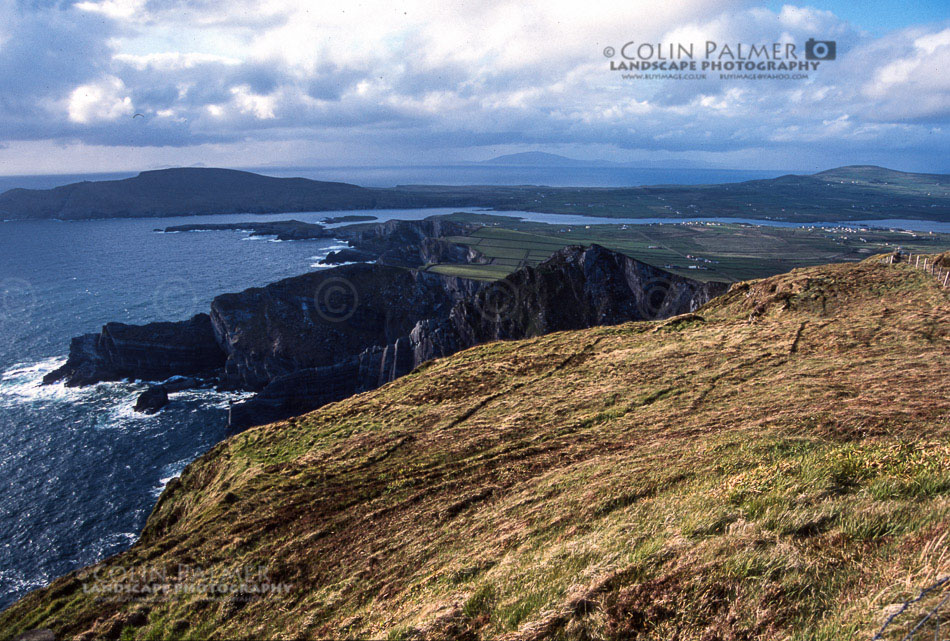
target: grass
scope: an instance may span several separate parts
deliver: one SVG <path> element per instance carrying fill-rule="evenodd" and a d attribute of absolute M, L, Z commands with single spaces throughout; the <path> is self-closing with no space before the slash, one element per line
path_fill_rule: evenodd
<path fill-rule="evenodd" d="M 471 236 L 449 238 L 453 242 L 474 248 L 490 261 L 484 265 L 433 265 L 429 269 L 438 273 L 487 280 L 498 279 L 526 265 L 537 265 L 559 249 L 572 244 L 585 245 L 596 243 L 672 272 L 698 280 L 738 281 L 784 273 L 794 268 L 837 262 L 858 262 L 870 255 L 892 250 L 898 246 L 914 253 L 938 252 L 950 249 L 950 234 L 908 233 L 855 227 L 834 229 L 769 227 L 718 223 L 633 225 L 571 225 L 557 226 L 522 222 L 509 218 L 496 220 L 484 214 L 460 214 L 449 217 L 486 224 Z"/>
<path fill-rule="evenodd" d="M 0 615 L 0 636 L 48 626 L 58 637 L 226 638 L 796 639 L 868 638 L 896 604 L 950 570 L 946 545 L 950 513 L 950 293 L 918 269 L 870 262 L 809 268 L 736 286 L 688 322 L 635 323 L 485 345 L 425 365 L 396 382 L 292 420 L 235 435 L 192 464 L 159 500 L 141 540 L 130 550 L 32 593 Z M 185 593 L 124 601 L 98 600 L 83 590 L 105 571 L 173 568 L 182 565 L 220 573 L 264 565 L 267 580 L 292 586 L 288 593 L 219 598 Z"/>

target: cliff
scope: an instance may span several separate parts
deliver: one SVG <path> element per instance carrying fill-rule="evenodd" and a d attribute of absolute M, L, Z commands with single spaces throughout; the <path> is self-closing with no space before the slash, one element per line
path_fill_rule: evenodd
<path fill-rule="evenodd" d="M 537 267 L 525 267 L 503 280 L 488 284 L 381 263 L 345 265 L 214 298 L 210 313 L 180 323 L 155 323 L 139 327 L 111 323 L 99 333 L 74 338 L 67 363 L 46 377 L 46 382 L 65 381 L 72 386 L 126 378 L 161 380 L 174 375 L 213 377 L 222 388 L 257 391 L 256 397 L 231 406 L 230 426 L 241 428 L 286 418 L 382 385 L 403 376 L 426 361 L 487 341 L 524 338 L 559 331 L 663 317 L 691 311 L 726 289 L 725 283 L 702 283 L 681 277 L 595 245 L 565 248 Z M 423 235 L 462 232 L 460 227 L 432 220 L 407 224 L 397 220 L 353 233 L 354 244 L 377 251 L 395 245 L 404 260 L 423 256 L 440 242 Z"/>
<path fill-rule="evenodd" d="M 48 627 L 59 638 L 183 638 L 744 639 L 748 640 L 869 638 L 901 602 L 950 571 L 944 549 L 950 521 L 950 292 L 922 269 L 871 261 L 803 269 L 739 285 L 687 316 L 552 333 L 524 340 L 487 343 L 429 363 L 390 384 L 289 420 L 237 433 L 191 464 L 160 498 L 139 541 L 129 550 L 33 592 L 0 615 L 0 637 Z M 918 605 L 932 608 L 943 595 L 932 593 Z M 220 583 L 229 593 L 208 592 Z"/>
<path fill-rule="evenodd" d="M 727 289 L 725 283 L 701 283 L 680 277 L 598 246 L 565 248 L 537 267 L 525 267 L 505 279 L 479 288 L 473 281 L 403 270 L 385 265 L 349 265 L 327 272 L 297 277 L 263 288 L 215 298 L 211 314 L 217 337 L 228 355 L 225 380 L 235 387 L 260 390 L 258 396 L 231 407 L 231 426 L 245 427 L 281 419 L 392 381 L 427 361 L 483 342 L 529 337 L 559 331 L 645 319 L 653 319 L 691 311 Z"/>
<path fill-rule="evenodd" d="M 350 225 L 329 230 L 322 225 L 293 220 L 265 222 L 205 223 L 170 226 L 158 231 L 169 233 L 200 231 L 248 231 L 253 236 L 274 236 L 280 240 L 307 240 L 333 238 L 348 242 L 353 249 L 332 253 L 322 262 L 326 264 L 348 262 L 339 257 L 358 258 L 361 262 L 373 261 L 406 267 L 417 267 L 436 262 L 449 263 L 464 263 L 481 262 L 485 260 L 478 252 L 445 240 L 442 236 L 465 236 L 478 229 L 479 225 L 447 221 L 439 217 L 430 217 L 422 220 L 412 221 L 393 220 L 383 223 Z"/>
<path fill-rule="evenodd" d="M 189 320 L 178 322 L 158 322 L 140 326 L 117 323 L 107 323 L 98 334 L 87 334 L 72 339 L 67 363 L 45 376 L 44 383 L 66 380 L 66 386 L 82 386 L 104 381 L 114 381 L 128 378 L 150 380 L 160 380 L 177 375 L 214 375 L 225 363 L 225 354 L 217 345 L 209 314 L 198 314 Z"/>
<path fill-rule="evenodd" d="M 169 233 L 200 231 L 248 231 L 253 236 L 275 236 L 280 240 L 304 240 L 334 238 L 335 234 L 318 224 L 305 223 L 297 220 L 287 220 L 285 221 L 209 224 L 205 223 L 170 226 L 161 231 Z"/>

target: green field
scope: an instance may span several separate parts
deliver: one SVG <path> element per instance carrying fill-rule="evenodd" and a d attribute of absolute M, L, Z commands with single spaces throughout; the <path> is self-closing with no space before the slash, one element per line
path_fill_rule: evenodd
<path fill-rule="evenodd" d="M 843 224 L 841 228 L 786 228 L 709 222 L 704 223 L 635 225 L 569 225 L 559 226 L 524 222 L 510 217 L 457 213 L 449 219 L 484 223 L 484 227 L 467 237 L 448 237 L 447 240 L 474 248 L 491 261 L 484 265 L 437 264 L 429 267 L 432 272 L 485 280 L 496 279 L 527 265 L 536 265 L 564 246 L 596 243 L 658 267 L 699 280 L 735 281 L 763 277 L 788 271 L 794 268 L 834 262 L 859 261 L 873 254 L 891 251 L 898 246 L 907 251 L 931 253 L 950 249 L 950 234 L 893 232 Z"/>

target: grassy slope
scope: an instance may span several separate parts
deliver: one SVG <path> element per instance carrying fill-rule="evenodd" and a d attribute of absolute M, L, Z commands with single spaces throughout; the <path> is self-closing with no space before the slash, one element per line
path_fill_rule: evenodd
<path fill-rule="evenodd" d="M 868 262 L 810 268 L 742 285 L 702 310 L 703 319 L 638 323 L 480 346 L 427 365 L 397 382 L 284 423 L 253 429 L 225 441 L 193 464 L 161 498 L 139 544 L 102 564 L 102 568 L 195 565 L 211 570 L 267 563 L 271 580 L 293 583 L 290 594 L 246 602 L 180 596 L 126 603 L 99 602 L 83 592 L 89 573 L 75 573 L 29 595 L 0 616 L 0 636 L 42 626 L 67 636 L 89 631 L 128 638 L 278 636 L 589 638 L 636 636 L 661 639 L 840 639 L 865 634 L 883 619 L 885 607 L 950 569 L 945 547 L 950 511 L 950 294 L 920 270 Z"/>

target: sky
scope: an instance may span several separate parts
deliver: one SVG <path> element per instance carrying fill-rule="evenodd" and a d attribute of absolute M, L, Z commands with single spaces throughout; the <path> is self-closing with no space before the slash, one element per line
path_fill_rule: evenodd
<path fill-rule="evenodd" d="M 950 171 L 950 10 L 945 0 L 817 0 L 807 3 L 689 0 L 605 0 L 598 3 L 558 0 L 411 1 L 235 0 L 228 2 L 165 0 L 0 1 L 0 175 L 121 171 L 192 165 L 243 167 L 449 164 L 526 151 L 543 151 L 577 158 L 746 169 L 819 170 L 846 164 L 875 164 L 911 171 Z M 801 60 L 807 39 L 836 42 L 836 58 L 785 78 L 726 77 L 719 71 L 686 73 L 692 77 L 632 78 L 610 68 L 641 43 L 694 43 L 700 65 L 707 40 L 721 45 L 793 43 Z"/>

